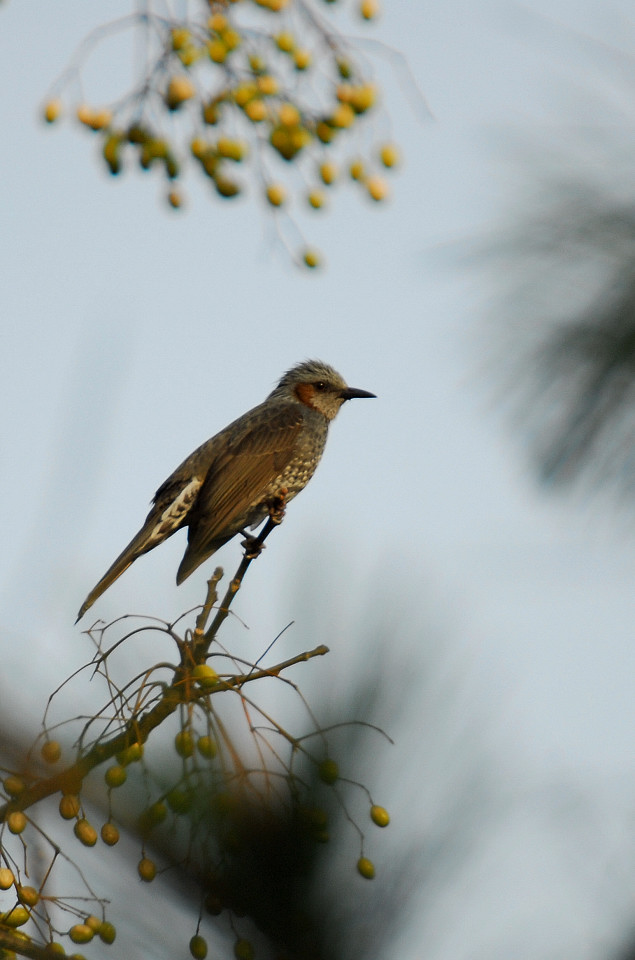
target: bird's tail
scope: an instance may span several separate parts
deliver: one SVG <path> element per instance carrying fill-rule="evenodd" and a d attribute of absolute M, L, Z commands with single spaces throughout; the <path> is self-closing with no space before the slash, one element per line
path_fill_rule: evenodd
<path fill-rule="evenodd" d="M 206 560 L 211 556 L 233 536 L 233 533 L 202 544 L 199 542 L 199 538 L 195 535 L 190 539 L 186 550 L 177 572 L 176 581 L 178 586 L 186 579 Z"/>
<path fill-rule="evenodd" d="M 152 528 L 147 523 L 121 553 L 88 595 L 80 608 L 75 624 L 79 621 L 94 603 L 128 568 L 138 557 L 155 545 L 151 538 Z"/>

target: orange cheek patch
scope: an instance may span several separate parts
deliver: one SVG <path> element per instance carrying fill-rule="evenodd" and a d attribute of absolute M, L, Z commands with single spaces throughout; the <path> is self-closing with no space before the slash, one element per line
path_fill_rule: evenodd
<path fill-rule="evenodd" d="M 309 407 L 314 407 L 313 400 L 315 393 L 314 387 L 310 384 L 302 383 L 295 386 L 295 393 L 298 399 L 304 404 Z"/>

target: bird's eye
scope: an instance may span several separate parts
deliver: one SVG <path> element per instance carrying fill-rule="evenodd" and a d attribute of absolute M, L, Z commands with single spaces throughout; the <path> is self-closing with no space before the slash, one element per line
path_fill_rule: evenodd
<path fill-rule="evenodd" d="M 314 384 L 315 389 L 320 392 L 325 391 L 327 387 L 326 383 L 322 381 L 319 381 Z"/>

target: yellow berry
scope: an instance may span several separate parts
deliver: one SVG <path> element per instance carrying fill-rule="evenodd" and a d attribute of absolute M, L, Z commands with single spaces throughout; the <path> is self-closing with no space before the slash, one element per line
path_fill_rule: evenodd
<path fill-rule="evenodd" d="M 89 106 L 85 104 L 81 104 L 77 109 L 76 114 L 78 120 L 83 124 L 89 126 L 91 125 L 93 116 L 93 110 Z"/>
<path fill-rule="evenodd" d="M 295 47 L 295 39 L 292 33 L 288 31 L 283 31 L 274 38 L 277 46 L 282 52 L 291 53 Z"/>
<path fill-rule="evenodd" d="M 217 192 L 222 198 L 230 199 L 240 194 L 240 187 L 238 183 L 226 177 L 217 174 L 214 179 L 214 184 Z"/>
<path fill-rule="evenodd" d="M 165 821 L 167 814 L 167 805 L 161 801 L 157 801 L 147 808 L 145 813 L 147 819 L 151 825 L 157 825 Z"/>
<path fill-rule="evenodd" d="M 319 807 L 310 807 L 307 812 L 307 816 L 311 825 L 316 828 L 325 828 L 328 824 L 328 815 L 326 809 Z"/>
<path fill-rule="evenodd" d="M 30 918 L 30 913 L 24 906 L 15 906 L 13 909 L 5 913 L 0 913 L 0 923 L 8 927 L 15 928 L 24 925 Z"/>
<path fill-rule="evenodd" d="M 400 160 L 400 154 L 398 149 L 395 144 L 387 143 L 382 146 L 380 152 L 380 158 L 383 165 L 387 168 L 391 168 L 397 165 Z"/>
<path fill-rule="evenodd" d="M 116 764 L 107 769 L 104 776 L 105 783 L 110 788 L 114 789 L 123 785 L 127 778 L 127 774 L 126 770 L 123 766 Z"/>
<path fill-rule="evenodd" d="M 7 826 L 9 830 L 12 834 L 21 834 L 27 826 L 27 816 L 21 811 L 12 811 L 8 816 L 6 820 Z"/>
<path fill-rule="evenodd" d="M 208 28 L 212 31 L 219 33 L 227 28 L 227 20 L 226 16 L 220 13 L 216 13 L 208 18 Z"/>
<path fill-rule="evenodd" d="M 213 100 L 203 105 L 202 110 L 203 119 L 206 124 L 213 125 L 217 124 L 220 118 L 219 115 L 218 104 Z"/>
<path fill-rule="evenodd" d="M 116 845 L 120 838 L 119 829 L 111 822 L 109 821 L 103 824 L 100 832 L 102 840 L 106 845 L 111 846 Z"/>
<path fill-rule="evenodd" d="M 273 96 L 277 94 L 279 89 L 278 79 L 270 74 L 264 74 L 266 75 L 259 76 L 257 80 L 257 88 L 260 93 L 265 96 Z"/>
<path fill-rule="evenodd" d="M 53 941 L 49 941 L 46 945 L 44 953 L 44 956 L 48 958 L 50 956 L 57 956 L 66 957 L 66 952 L 64 947 L 61 943 Z"/>
<path fill-rule="evenodd" d="M 112 112 L 108 109 L 105 108 L 94 112 L 90 123 L 91 129 L 95 130 L 95 131 L 104 129 L 110 125 L 112 121 Z"/>
<path fill-rule="evenodd" d="M 273 206 L 280 207 L 285 202 L 286 194 L 284 187 L 279 184 L 270 184 L 267 188 L 266 194 L 268 202 Z"/>
<path fill-rule="evenodd" d="M 324 143 L 330 143 L 336 135 L 337 131 L 331 124 L 324 121 L 320 121 L 316 124 L 315 133 L 319 140 Z"/>
<path fill-rule="evenodd" d="M 234 161 L 239 163 L 245 156 L 248 148 L 244 142 L 224 137 L 220 137 L 216 144 L 216 149 L 220 156 Z M 212 668 L 205 665 L 199 665 L 203 667 L 203 673 L 210 670 L 214 673 L 216 681 L 218 676 Z M 194 668 L 193 674 L 195 673 L 198 668 Z"/>
<path fill-rule="evenodd" d="M 239 85 L 233 92 L 233 100 L 239 107 L 243 108 L 253 97 L 257 95 L 258 89 L 255 83 L 248 82 Z"/>
<path fill-rule="evenodd" d="M 137 762 L 142 758 L 144 749 L 143 744 L 138 742 L 136 742 L 131 744 L 126 748 L 115 756 L 118 762 L 121 766 L 126 766 L 131 763 Z"/>
<path fill-rule="evenodd" d="M 364 179 L 365 175 L 365 171 L 364 166 L 361 160 L 355 160 L 350 164 L 349 171 L 350 176 L 353 180 L 360 181 Z"/>
<path fill-rule="evenodd" d="M 332 162 L 325 162 L 320 165 L 319 170 L 320 176 L 322 180 L 326 185 L 330 185 L 337 179 L 338 171 L 336 164 Z"/>
<path fill-rule="evenodd" d="M 337 762 L 330 758 L 326 758 L 318 765 L 318 777 L 326 784 L 331 785 L 336 782 L 339 777 L 339 768 Z"/>
<path fill-rule="evenodd" d="M 330 123 L 335 127 L 341 129 L 346 129 L 351 127 L 355 120 L 355 112 L 352 106 L 348 103 L 340 103 L 330 118 Z"/>
<path fill-rule="evenodd" d="M 17 885 L 16 890 L 17 896 L 19 901 L 26 906 L 31 907 L 35 906 L 39 902 L 40 896 L 37 890 L 32 886 L 25 886 Z"/>
<path fill-rule="evenodd" d="M 9 868 L 3 867 L 0 870 L 0 890 L 6 890 L 10 888 L 15 882 L 15 878 L 13 872 Z"/>
<path fill-rule="evenodd" d="M 94 932 L 87 924 L 83 923 L 74 925 L 69 931 L 69 937 L 74 943 L 83 944 L 88 943 L 94 938 Z"/>
<path fill-rule="evenodd" d="M 371 806 L 370 814 L 371 818 L 376 825 L 380 827 L 386 827 L 390 822 L 390 816 L 385 808 L 377 805 Z"/>
<path fill-rule="evenodd" d="M 284 159 L 290 161 L 305 147 L 311 142 L 311 136 L 309 132 L 306 128 L 299 126 L 289 126 L 279 125 L 272 130 L 269 139 L 272 146 Z"/>
<path fill-rule="evenodd" d="M 54 99 L 47 102 L 44 107 L 43 114 L 44 118 L 47 123 L 52 123 L 56 121 L 62 112 L 62 103 L 60 99 Z"/>
<path fill-rule="evenodd" d="M 105 138 L 102 149 L 102 154 L 111 174 L 116 175 L 121 171 L 121 136 L 118 134 L 111 134 Z"/>
<path fill-rule="evenodd" d="M 109 945 L 113 943 L 116 937 L 116 929 L 113 924 L 107 921 L 102 921 L 99 931 L 99 937 L 104 943 Z"/>
<path fill-rule="evenodd" d="M 248 118 L 254 123 L 263 121 L 267 116 L 268 111 L 265 103 L 261 100 L 257 99 L 253 99 L 245 105 L 244 110 Z"/>
<path fill-rule="evenodd" d="M 319 209 L 323 207 L 325 200 L 324 194 L 318 190 L 312 190 L 308 195 L 308 201 L 310 205 L 313 209 Z"/>
<path fill-rule="evenodd" d="M 306 70 L 311 64 L 312 60 L 312 56 L 310 51 L 306 49 L 299 49 L 294 52 L 293 59 L 295 68 L 300 71 Z"/>
<path fill-rule="evenodd" d="M 262 57 L 256 54 L 250 54 L 248 58 L 249 65 L 251 70 L 255 73 L 259 74 L 264 72 L 266 68 L 266 64 Z"/>
<path fill-rule="evenodd" d="M 195 87 L 189 77 L 178 75 L 171 78 L 168 84 L 165 96 L 165 100 L 167 105 L 170 110 L 176 110 L 186 101 L 192 98 L 195 93 Z"/>
<path fill-rule="evenodd" d="M 189 45 L 178 52 L 178 56 L 181 62 L 186 68 L 192 66 L 202 55 L 202 50 L 192 45 Z"/>
<path fill-rule="evenodd" d="M 362 86 L 353 87 L 350 94 L 348 101 L 354 112 L 360 114 L 365 112 L 371 108 L 376 102 L 377 92 L 375 86 L 371 84 L 367 84 Z"/>
<path fill-rule="evenodd" d="M 236 941 L 234 945 L 234 954 L 237 960 L 253 960 L 255 955 L 252 943 L 248 939 L 241 938 Z"/>
<path fill-rule="evenodd" d="M 60 742 L 53 740 L 51 740 L 44 743 L 41 749 L 41 756 L 46 763 L 53 764 L 60 760 L 62 752 Z"/>
<path fill-rule="evenodd" d="M 137 869 L 140 878 L 145 882 L 149 883 L 153 881 L 156 875 L 156 866 L 154 862 L 148 858 L 144 857 L 139 861 Z"/>
<path fill-rule="evenodd" d="M 306 266 L 312 269 L 317 267 L 321 265 L 321 260 L 320 256 L 317 251 L 311 249 L 307 249 L 303 255 L 303 261 Z"/>
<path fill-rule="evenodd" d="M 80 818 L 74 825 L 74 833 L 83 845 L 90 847 L 94 846 L 97 841 L 97 832 L 93 826 L 84 818 Z"/>
<path fill-rule="evenodd" d="M 59 805 L 59 811 L 62 818 L 69 820 L 74 818 L 78 815 L 80 808 L 80 801 L 78 796 L 71 794 L 66 794 L 62 796 Z"/>
<path fill-rule="evenodd" d="M 242 41 L 241 35 L 236 30 L 229 28 L 222 32 L 222 40 L 228 51 L 232 51 L 241 45 Z"/>
<path fill-rule="evenodd" d="M 215 741 L 209 736 L 205 735 L 198 738 L 197 744 L 197 748 L 202 757 L 209 759 L 213 759 L 217 753 L 217 746 Z"/>
<path fill-rule="evenodd" d="M 167 198 L 169 205 L 174 209 L 179 209 L 182 204 L 182 196 L 179 191 L 173 190 L 168 193 Z"/>
<path fill-rule="evenodd" d="M 366 879 L 373 879 L 375 875 L 375 870 L 373 862 L 369 859 L 365 857 L 361 857 L 357 863 L 357 868 L 360 875 Z"/>
<path fill-rule="evenodd" d="M 211 60 L 216 63 L 222 63 L 227 59 L 228 50 L 224 43 L 219 39 L 214 39 L 207 42 L 206 46 L 208 55 Z"/>
<path fill-rule="evenodd" d="M 208 947 L 205 938 L 197 934 L 191 938 L 189 945 L 190 952 L 194 960 L 205 960 L 208 951 Z"/>
<path fill-rule="evenodd" d="M 299 125 L 301 118 L 299 110 L 292 104 L 288 103 L 284 103 L 280 106 L 278 114 L 281 125 L 289 127 Z"/>
<path fill-rule="evenodd" d="M 189 730 L 180 730 L 175 737 L 175 748 L 177 753 L 182 757 L 186 758 L 191 757 L 194 751 L 194 740 L 192 734 Z"/>
<path fill-rule="evenodd" d="M 3 784 L 4 789 L 7 795 L 11 797 L 18 797 L 25 789 L 25 784 L 22 778 L 13 775 L 9 775 L 4 779 Z"/>
<path fill-rule="evenodd" d="M 112 113 L 109 109 L 94 110 L 85 104 L 81 104 L 77 109 L 77 117 L 80 122 L 95 131 L 101 130 L 105 127 L 109 126 L 112 120 Z"/>
<path fill-rule="evenodd" d="M 189 30 L 183 27 L 172 28 L 171 35 L 172 49 L 176 51 L 183 49 L 188 43 L 191 37 Z"/>
<path fill-rule="evenodd" d="M 219 677 L 217 673 L 212 667 L 207 664 L 199 664 L 192 670 L 192 676 L 203 689 L 208 689 L 217 685 L 219 681 Z M 220 151 L 221 140 L 218 145 Z M 220 153 L 225 157 L 227 154 Z"/>
<path fill-rule="evenodd" d="M 125 132 L 125 137 L 128 142 L 132 144 L 139 145 L 145 143 L 150 137 L 148 131 L 138 124 L 131 124 Z"/>
<path fill-rule="evenodd" d="M 378 201 L 384 200 L 388 193 L 388 188 L 386 183 L 381 176 L 371 176 L 366 182 L 366 187 L 369 194 L 373 200 Z"/>
<path fill-rule="evenodd" d="M 362 17 L 367 20 L 371 20 L 378 16 L 380 9 L 380 5 L 378 0 L 361 0 L 360 7 L 360 12 Z"/>
<path fill-rule="evenodd" d="M 102 925 L 102 920 L 98 917 L 94 915 L 90 915 L 83 921 L 93 932 L 97 934 L 100 930 Z"/>
<path fill-rule="evenodd" d="M 190 794 L 178 788 L 175 788 L 167 794 L 166 799 L 169 806 L 175 814 L 186 814 L 190 809 L 192 800 Z"/>
<path fill-rule="evenodd" d="M 195 137 L 190 144 L 190 151 L 195 158 L 199 159 L 210 149 L 210 145 L 201 137 Z"/>

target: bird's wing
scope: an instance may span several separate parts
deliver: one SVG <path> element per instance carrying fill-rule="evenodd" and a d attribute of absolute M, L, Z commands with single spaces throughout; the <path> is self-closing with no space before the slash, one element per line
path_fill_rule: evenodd
<path fill-rule="evenodd" d="M 248 508 L 264 495 L 269 484 L 282 472 L 293 456 L 297 439 L 303 424 L 303 411 L 297 404 L 288 404 L 273 412 L 269 409 L 256 410 L 243 428 L 237 433 L 230 428 L 225 447 L 212 464 L 198 494 L 190 519 L 189 543 L 180 574 L 179 582 L 209 555 L 208 546 L 217 540 L 228 539 L 238 531 Z"/>
<path fill-rule="evenodd" d="M 142 528 L 116 559 L 87 597 L 80 609 L 77 619 L 78 621 L 98 598 L 138 557 L 147 552 L 167 538 L 182 526 L 195 501 L 203 482 L 202 478 L 196 476 L 184 477 L 177 470 L 157 491 L 154 504 Z"/>
<path fill-rule="evenodd" d="M 146 532 L 147 536 L 146 541 L 147 545 L 144 551 L 151 548 L 164 540 L 182 526 L 186 517 L 192 509 L 203 483 L 203 477 L 195 475 L 181 476 L 182 471 L 180 469 L 172 474 L 159 489 L 155 495 L 153 502 L 153 506 L 148 515 L 142 532 Z"/>

